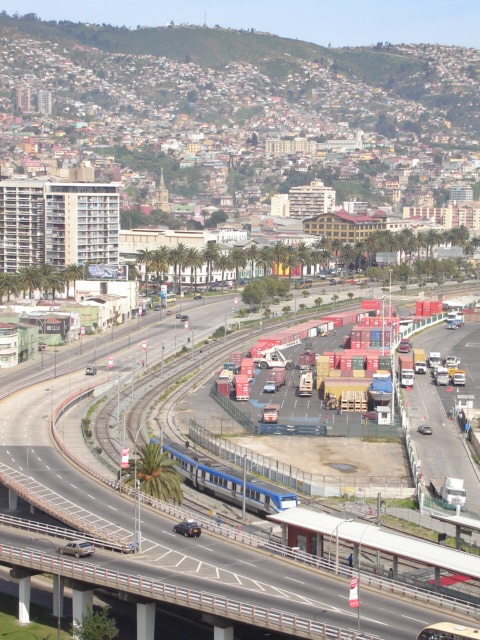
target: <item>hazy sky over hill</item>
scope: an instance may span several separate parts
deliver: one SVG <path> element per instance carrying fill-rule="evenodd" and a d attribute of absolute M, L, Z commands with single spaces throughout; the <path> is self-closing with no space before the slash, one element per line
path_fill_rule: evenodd
<path fill-rule="evenodd" d="M 284 37 L 295 38 L 326 46 L 354 46 L 374 44 L 380 41 L 394 43 L 434 43 L 479 48 L 480 0 L 404 0 L 397 2 L 390 0 L 291 0 L 223 0 L 185 0 L 153 3 L 149 0 L 34 0 L 2 0 L 0 10 L 5 10 L 9 15 L 34 13 L 43 20 L 70 20 L 76 22 L 104 23 L 135 28 L 139 26 L 162 26 L 169 22 L 203 25 L 206 17 L 207 26 L 217 25 L 238 29 L 255 29 Z"/>

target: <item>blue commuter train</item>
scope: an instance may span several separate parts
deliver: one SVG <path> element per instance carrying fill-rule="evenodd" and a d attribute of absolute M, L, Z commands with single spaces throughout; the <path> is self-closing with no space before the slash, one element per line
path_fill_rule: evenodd
<path fill-rule="evenodd" d="M 176 460 L 178 465 L 178 470 L 188 484 L 201 491 L 235 505 L 241 507 L 243 503 L 243 475 L 225 466 L 209 466 L 208 461 L 194 457 L 188 448 L 164 439 L 163 450 L 168 452 L 170 457 Z M 247 475 L 245 503 L 245 508 L 249 511 L 262 516 L 269 514 L 275 514 L 290 508 L 298 506 L 298 499 L 295 493 L 287 492 L 278 486 Z M 151 438 L 150 442 L 160 444 L 159 438 Z"/>

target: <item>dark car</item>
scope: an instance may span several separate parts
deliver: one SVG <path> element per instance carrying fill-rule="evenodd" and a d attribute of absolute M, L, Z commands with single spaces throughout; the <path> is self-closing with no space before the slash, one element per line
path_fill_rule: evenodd
<path fill-rule="evenodd" d="M 201 528 L 196 521 L 192 520 L 186 520 L 174 525 L 173 529 L 175 533 L 183 534 L 186 537 L 199 537 L 201 534 Z"/>
<path fill-rule="evenodd" d="M 181 318 L 180 318 L 182 322 L 185 322 L 189 320 L 189 316 L 187 315 L 182 315 Z"/>
<path fill-rule="evenodd" d="M 97 374 L 97 370 L 95 366 L 91 365 L 90 365 L 86 367 L 86 375 L 95 375 Z"/>
<path fill-rule="evenodd" d="M 182 318 L 182 314 L 181 313 L 177 313 L 176 315 L 176 319 L 180 319 Z"/>
<path fill-rule="evenodd" d="M 38 346 L 38 350 L 41 351 L 45 350 L 47 347 L 48 346 L 44 343 L 39 343 Z"/>
<path fill-rule="evenodd" d="M 194 295 L 194 300 L 199 300 L 203 298 L 202 294 L 200 294 L 198 293 Z"/>
<path fill-rule="evenodd" d="M 432 435 L 433 433 L 431 426 L 427 424 L 423 424 L 418 427 L 418 432 L 424 435 Z"/>
<path fill-rule="evenodd" d="M 155 311 L 159 311 L 161 310 L 161 306 L 160 304 L 156 304 L 154 308 Z"/>

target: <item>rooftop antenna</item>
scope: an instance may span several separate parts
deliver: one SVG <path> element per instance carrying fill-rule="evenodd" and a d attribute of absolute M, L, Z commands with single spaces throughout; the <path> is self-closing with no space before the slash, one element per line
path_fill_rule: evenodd
<path fill-rule="evenodd" d="M 204 27 L 207 27 L 207 13 L 205 10 L 204 15 Z"/>

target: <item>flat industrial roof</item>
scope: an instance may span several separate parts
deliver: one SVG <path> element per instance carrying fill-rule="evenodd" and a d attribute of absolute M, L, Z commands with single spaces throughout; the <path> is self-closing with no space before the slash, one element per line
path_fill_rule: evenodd
<path fill-rule="evenodd" d="M 403 558 L 410 559 L 426 565 L 465 575 L 475 579 L 480 579 L 480 557 L 434 543 L 423 541 L 401 534 L 383 530 L 374 524 L 353 521 L 314 511 L 305 508 L 299 507 L 288 509 L 276 515 L 269 515 L 267 519 L 283 525 L 299 527 L 326 536 L 333 536 L 338 534 L 339 539 L 347 543 L 356 544 Z"/>

